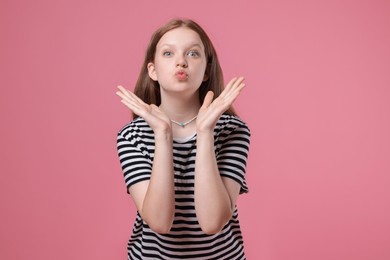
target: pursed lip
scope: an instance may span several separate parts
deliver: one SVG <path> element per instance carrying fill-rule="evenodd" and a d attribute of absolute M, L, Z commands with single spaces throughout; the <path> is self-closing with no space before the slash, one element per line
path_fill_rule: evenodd
<path fill-rule="evenodd" d="M 183 77 L 187 78 L 188 77 L 188 73 L 186 71 L 182 70 L 179 70 L 174 74 L 179 77 Z"/>

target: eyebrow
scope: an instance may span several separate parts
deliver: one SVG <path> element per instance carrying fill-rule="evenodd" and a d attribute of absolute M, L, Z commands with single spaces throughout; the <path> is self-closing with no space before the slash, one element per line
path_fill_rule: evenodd
<path fill-rule="evenodd" d="M 200 44 L 196 43 L 193 44 L 189 46 L 190 48 L 195 47 L 200 47 L 198 48 L 202 49 L 202 46 Z M 175 47 L 175 45 L 173 44 L 163 43 L 165 44 L 160 45 L 160 47 L 168 46 L 169 47 Z"/>

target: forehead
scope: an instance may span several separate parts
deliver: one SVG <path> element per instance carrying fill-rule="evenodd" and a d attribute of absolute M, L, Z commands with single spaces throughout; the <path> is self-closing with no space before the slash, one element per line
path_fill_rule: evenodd
<path fill-rule="evenodd" d="M 157 48 L 161 48 L 165 45 L 167 45 L 175 47 L 183 47 L 195 45 L 199 45 L 203 50 L 204 46 L 203 43 L 200 37 L 197 32 L 196 32 L 191 29 L 184 27 L 180 27 L 169 31 L 164 34 L 159 41 L 157 45 Z"/>

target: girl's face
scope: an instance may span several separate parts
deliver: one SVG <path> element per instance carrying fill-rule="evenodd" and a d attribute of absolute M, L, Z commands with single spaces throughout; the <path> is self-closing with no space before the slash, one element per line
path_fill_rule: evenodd
<path fill-rule="evenodd" d="M 194 31 L 185 27 L 179 27 L 164 34 L 156 46 L 156 51 L 154 63 L 149 63 L 148 66 L 149 76 L 154 80 L 159 82 L 161 88 L 161 92 L 172 93 L 179 93 L 187 95 L 194 95 L 198 90 L 203 80 L 207 80 L 207 75 L 205 75 L 207 64 L 204 48 L 204 46 L 198 34 Z"/>

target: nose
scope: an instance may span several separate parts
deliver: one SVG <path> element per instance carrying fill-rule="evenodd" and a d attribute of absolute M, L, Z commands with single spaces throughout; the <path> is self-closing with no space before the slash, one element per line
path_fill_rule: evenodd
<path fill-rule="evenodd" d="M 177 65 L 176 66 L 178 67 L 187 68 L 188 66 L 186 59 L 184 57 L 180 56 L 177 61 Z"/>

